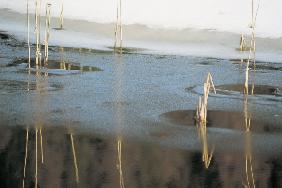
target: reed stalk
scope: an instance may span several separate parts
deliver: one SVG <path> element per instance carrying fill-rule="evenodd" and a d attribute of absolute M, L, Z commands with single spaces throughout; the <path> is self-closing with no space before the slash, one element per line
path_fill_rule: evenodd
<path fill-rule="evenodd" d="M 31 53 L 30 38 L 30 26 L 29 11 L 29 0 L 27 0 L 27 37 L 28 53 L 28 66 L 29 70 L 31 67 L 30 62 L 31 64 Z"/>
<path fill-rule="evenodd" d="M 64 1 L 62 0 L 61 10 L 60 15 L 59 22 L 60 20 L 60 27 L 58 27 L 62 30 L 63 30 L 64 20 L 63 14 L 64 12 Z"/>
<path fill-rule="evenodd" d="M 252 61 L 255 68 L 256 58 L 256 32 L 255 34 L 256 22 L 258 13 L 260 5 L 260 0 L 258 2 L 257 8 L 255 12 L 254 11 L 254 0 L 252 0 L 252 8 L 251 13 L 252 11 L 251 22 L 251 27 L 250 25 L 251 31 L 251 46 L 250 46 L 248 58 L 246 68 L 245 75 L 244 92 L 244 93 L 248 95 L 249 91 L 248 87 L 249 83 L 249 70 L 250 62 Z M 253 92 L 253 90 L 254 86 L 252 89 L 252 94 Z"/>
<path fill-rule="evenodd" d="M 48 3 L 46 5 L 46 10 L 45 19 L 46 17 L 45 24 L 45 42 L 44 40 L 45 46 L 45 50 L 44 57 L 45 65 L 48 61 L 48 57 L 49 49 L 48 51 L 49 45 L 50 30 L 50 26 L 51 18 L 50 20 L 51 10 L 51 5 L 52 4 Z"/>
<path fill-rule="evenodd" d="M 208 75 L 204 84 L 204 92 L 203 97 L 200 97 L 199 99 L 199 103 L 197 109 L 196 115 L 197 121 L 202 122 L 206 122 L 207 114 L 208 97 L 210 89 L 211 88 L 213 88 L 214 93 L 216 94 L 216 92 L 212 78 L 211 74 L 209 72 Z"/>
<path fill-rule="evenodd" d="M 209 166 L 213 155 L 213 151 L 214 149 L 213 148 L 211 152 L 209 152 L 208 144 L 207 131 L 206 123 L 207 125 L 207 113 L 208 97 L 210 89 L 212 87 L 215 94 L 216 92 L 212 78 L 211 74 L 209 72 L 208 75 L 204 84 L 204 93 L 203 97 L 199 97 L 199 103 L 197 107 L 196 114 L 196 123 L 198 131 L 198 134 L 201 141 L 202 147 L 202 159 L 204 163 L 206 170 Z"/>
<path fill-rule="evenodd" d="M 70 135 L 72 148 L 73 157 L 75 169 L 76 181 L 76 183 L 79 183 L 79 173 L 78 169 L 77 160 L 75 149 L 74 141 L 72 132 Z"/>
<path fill-rule="evenodd" d="M 41 20 L 40 22 L 41 16 L 40 17 L 41 4 L 41 0 L 36 0 L 35 3 L 35 26 L 36 42 L 36 67 L 41 66 L 41 52 L 40 35 L 40 24 Z"/>
<path fill-rule="evenodd" d="M 122 18 L 122 4 L 121 0 L 118 0 L 116 16 L 115 34 L 114 53 L 115 52 L 120 52 L 118 53 L 122 54 L 122 49 L 123 35 Z"/>

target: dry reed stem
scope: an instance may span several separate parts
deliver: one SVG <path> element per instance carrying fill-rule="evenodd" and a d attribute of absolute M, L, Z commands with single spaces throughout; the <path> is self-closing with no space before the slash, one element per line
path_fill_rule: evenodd
<path fill-rule="evenodd" d="M 40 15 L 41 4 L 41 0 L 36 0 L 35 3 L 35 26 L 36 42 L 36 67 L 41 66 L 41 53 L 40 36 L 40 20 L 41 16 Z"/>
<path fill-rule="evenodd" d="M 46 11 L 45 18 L 46 16 L 45 27 L 45 41 L 44 39 L 45 46 L 45 50 L 44 57 L 45 65 L 48 61 L 48 57 L 49 49 L 48 51 L 50 32 L 50 26 L 51 18 L 50 20 L 51 10 L 51 4 L 47 3 L 46 6 Z"/>
<path fill-rule="evenodd" d="M 29 0 L 27 0 L 27 36 L 28 52 L 28 66 L 30 70 L 31 57 L 31 53 L 30 38 L 30 26 L 29 11 Z"/>
<path fill-rule="evenodd" d="M 23 188 L 25 187 L 26 170 L 27 160 L 28 152 L 28 148 L 29 134 L 29 129 L 27 126 L 26 132 L 26 136 L 25 151 L 25 156 L 24 165 L 23 180 L 23 186 L 22 184 Z"/>
<path fill-rule="evenodd" d="M 64 9 L 64 1 L 62 0 L 62 3 L 60 15 L 59 21 L 60 19 L 60 29 L 63 29 L 64 19 L 63 15 Z"/>
<path fill-rule="evenodd" d="M 120 138 L 118 140 L 117 150 L 118 148 L 118 162 L 117 166 L 119 173 L 120 188 L 124 188 L 125 187 L 123 175 L 122 166 L 122 142 Z"/>
<path fill-rule="evenodd" d="M 252 60 L 254 66 L 255 66 L 256 58 L 255 59 L 256 53 L 256 39 L 255 30 L 257 17 L 260 5 L 260 0 L 258 2 L 257 8 L 255 14 L 254 11 L 254 0 L 252 0 L 252 13 L 251 30 L 251 46 L 249 50 L 248 60 L 247 62 L 245 74 L 245 80 L 244 89 L 244 93 L 248 95 L 249 91 L 248 92 L 249 76 L 249 69 L 250 61 Z M 253 92 L 253 87 L 252 89 L 252 94 Z"/>
<path fill-rule="evenodd" d="M 199 98 L 199 106 L 198 104 L 196 115 L 197 121 L 202 122 L 206 122 L 207 114 L 208 97 L 210 89 L 211 88 L 213 88 L 214 93 L 216 94 L 216 92 L 212 78 L 211 74 L 209 72 L 208 75 L 204 84 L 204 94 L 203 96 Z"/>
<path fill-rule="evenodd" d="M 75 169 L 76 181 L 76 183 L 79 183 L 79 173 L 78 169 L 77 160 L 75 149 L 73 135 L 72 133 L 70 134 L 72 149 L 73 157 Z"/>
<path fill-rule="evenodd" d="M 240 51 L 245 51 L 247 49 L 247 45 L 246 40 L 243 34 L 241 34 L 240 43 Z"/>
<path fill-rule="evenodd" d="M 114 52 L 120 52 L 118 53 L 122 54 L 122 49 L 123 33 L 122 22 L 121 15 L 122 11 L 121 7 L 122 9 L 122 4 L 121 0 L 116 0 L 118 1 L 117 8 L 116 20 L 115 33 L 115 39 L 114 48 Z M 118 47 L 118 51 L 117 49 Z"/>
<path fill-rule="evenodd" d="M 208 75 L 204 84 L 204 93 L 203 97 L 199 97 L 199 103 L 197 107 L 196 114 L 196 119 L 197 123 L 196 123 L 198 131 L 198 134 L 202 144 L 202 151 L 203 151 L 202 155 L 202 159 L 205 165 L 206 170 L 209 166 L 213 155 L 213 149 L 209 154 L 208 144 L 207 133 L 207 129 L 206 125 L 207 121 L 207 113 L 208 97 L 210 89 L 211 88 L 213 88 L 214 93 L 216 93 L 216 89 L 215 89 L 211 74 L 209 72 Z"/>

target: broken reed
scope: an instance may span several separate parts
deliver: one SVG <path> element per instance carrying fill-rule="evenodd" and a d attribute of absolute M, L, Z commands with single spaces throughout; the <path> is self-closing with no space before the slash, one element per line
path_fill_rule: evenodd
<path fill-rule="evenodd" d="M 46 64 L 48 61 L 48 52 L 50 51 L 48 51 L 50 32 L 50 21 L 51 9 L 51 5 L 52 4 L 48 3 L 46 5 L 46 11 L 45 18 L 46 16 L 45 27 L 45 41 L 44 39 L 45 47 L 44 60 Z"/>
<path fill-rule="evenodd" d="M 208 97 L 211 86 L 212 87 L 215 94 L 216 94 L 216 91 L 213 82 L 212 77 L 210 73 L 208 73 L 208 75 L 204 84 L 204 93 L 203 97 L 199 97 L 199 103 L 197 109 L 196 115 L 197 121 L 202 122 L 206 122 L 207 114 Z"/>
<path fill-rule="evenodd" d="M 207 130 L 206 126 L 207 120 L 207 113 L 208 97 L 211 86 L 213 89 L 214 93 L 216 93 L 216 92 L 212 78 L 211 74 L 209 72 L 208 75 L 204 84 L 204 93 L 203 97 L 199 97 L 199 103 L 197 107 L 196 116 L 196 123 L 199 135 L 202 145 L 202 159 L 205 165 L 206 170 L 209 166 L 213 155 L 213 148 L 210 154 L 209 151 L 208 147 Z"/>
<path fill-rule="evenodd" d="M 118 53 L 122 54 L 122 49 L 123 33 L 122 22 L 121 15 L 122 11 L 121 7 L 122 9 L 122 4 L 121 0 L 116 0 L 118 1 L 117 8 L 116 20 L 115 31 L 115 39 L 114 48 L 114 52 L 120 52 Z"/>

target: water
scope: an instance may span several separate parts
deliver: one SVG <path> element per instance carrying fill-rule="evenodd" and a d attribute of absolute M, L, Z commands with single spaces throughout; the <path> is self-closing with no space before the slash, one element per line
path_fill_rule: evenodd
<path fill-rule="evenodd" d="M 237 62 L 243 54 L 236 51 L 238 34 L 214 31 L 196 30 L 179 31 L 154 29 L 141 26 L 127 26 L 126 53 L 121 56 L 112 54 L 112 24 L 89 23 L 85 21 L 68 19 L 65 30 L 52 30 L 49 55 L 50 64 L 40 68 L 27 69 L 27 50 L 25 40 L 25 15 L 1 9 L 0 25 L 2 30 L 0 37 L 0 139 L 1 187 L 21 187 L 24 181 L 25 187 L 66 187 L 213 187 L 241 187 L 248 184 L 253 187 L 281 187 L 281 164 L 282 146 L 281 131 L 282 109 L 281 96 L 273 94 L 272 90 L 281 88 L 280 39 L 258 38 L 258 70 L 250 70 L 250 83 L 256 83 L 255 94 L 245 98 L 241 91 L 245 78 L 245 66 Z M 209 95 L 207 129 L 201 133 L 195 123 L 194 114 L 199 98 L 203 93 L 203 82 L 208 72 L 212 73 L 215 86 L 224 91 Z M 207 166 L 203 158 L 207 156 L 211 160 Z M 57 19 L 53 19 L 53 28 L 57 27 Z M 27 148 L 27 162 L 25 167 L 24 161 Z M 190 33 L 186 38 L 178 34 Z M 27 147 L 26 142 L 27 129 L 29 134 Z M 86 71 L 91 67 L 98 71 Z M 138 30 L 141 36 L 134 37 Z M 24 178 L 24 167 L 27 173 Z"/>

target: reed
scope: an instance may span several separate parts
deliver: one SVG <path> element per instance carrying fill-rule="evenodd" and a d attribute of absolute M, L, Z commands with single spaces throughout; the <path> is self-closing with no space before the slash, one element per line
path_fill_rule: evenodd
<path fill-rule="evenodd" d="M 119 52 L 118 53 L 122 54 L 122 50 L 123 34 L 122 19 L 121 14 L 122 16 L 122 4 L 121 0 L 116 0 L 118 1 L 117 8 L 116 17 L 115 34 L 114 51 L 115 53 Z"/>
<path fill-rule="evenodd" d="M 60 21 L 60 27 L 58 27 L 62 30 L 63 30 L 64 20 L 63 14 L 64 12 L 64 0 L 62 0 L 61 9 L 59 21 Z"/>
<path fill-rule="evenodd" d="M 209 152 L 208 140 L 207 135 L 207 129 L 206 125 L 207 121 L 207 113 L 208 97 L 210 89 L 212 87 L 215 94 L 216 92 L 212 78 L 211 74 L 209 72 L 208 75 L 204 84 L 204 93 L 203 97 L 199 97 L 199 103 L 197 107 L 196 116 L 196 123 L 198 131 L 198 133 L 202 146 L 202 159 L 204 163 L 206 169 L 209 167 L 213 154 L 214 149 L 213 148 L 211 152 Z"/>
<path fill-rule="evenodd" d="M 73 136 L 72 132 L 70 135 L 72 148 L 73 157 L 75 169 L 76 181 L 76 183 L 79 183 L 79 174 L 77 160 L 75 148 Z"/>
<path fill-rule="evenodd" d="M 31 53 L 30 38 L 30 26 L 29 11 L 29 0 L 27 0 L 27 37 L 28 53 L 28 66 L 30 70 L 31 64 L 30 66 L 31 60 Z"/>
<path fill-rule="evenodd" d="M 41 0 L 36 0 L 35 3 L 35 27 L 36 43 L 36 67 L 41 66 L 41 52 L 40 35 L 40 21 L 41 17 L 40 14 L 41 4 Z"/>
<path fill-rule="evenodd" d="M 203 97 L 199 97 L 199 102 L 196 113 L 196 118 L 198 122 L 206 122 L 207 114 L 208 97 L 210 90 L 211 87 L 216 95 L 216 92 L 212 78 L 212 76 L 209 72 L 208 75 L 204 84 L 204 92 Z"/>
<path fill-rule="evenodd" d="M 46 5 L 46 10 L 45 19 L 46 17 L 45 24 L 45 41 L 44 39 L 45 47 L 44 59 L 45 65 L 48 61 L 48 57 L 49 49 L 48 51 L 49 45 L 50 30 L 50 26 L 51 18 L 50 20 L 51 10 L 51 5 L 52 4 L 48 3 Z"/>
<path fill-rule="evenodd" d="M 252 6 L 251 14 L 252 12 L 251 18 L 252 16 L 251 24 L 250 29 L 251 27 L 251 46 L 250 46 L 248 58 L 245 73 L 245 78 L 244 89 L 244 93 L 248 95 L 249 91 L 248 87 L 249 83 L 249 70 L 250 62 L 252 61 L 255 68 L 256 58 L 256 32 L 255 34 L 256 22 L 258 13 L 260 5 L 260 0 L 258 2 L 257 7 L 255 12 L 254 9 L 254 0 L 252 0 Z M 252 92 L 253 94 L 253 89 Z"/>

